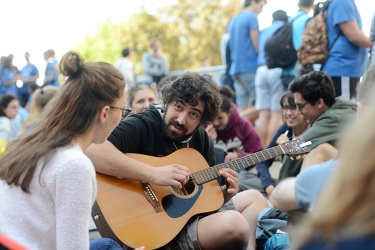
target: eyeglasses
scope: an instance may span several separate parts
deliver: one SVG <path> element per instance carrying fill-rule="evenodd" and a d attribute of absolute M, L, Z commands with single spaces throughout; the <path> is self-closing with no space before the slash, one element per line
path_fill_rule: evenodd
<path fill-rule="evenodd" d="M 124 107 L 126 108 L 121 108 L 109 105 L 107 105 L 111 108 L 118 109 L 122 111 L 122 116 L 121 114 L 122 119 L 125 119 L 132 111 L 132 109 L 128 106 Z"/>
<path fill-rule="evenodd" d="M 298 109 L 302 109 L 305 105 L 309 103 L 310 102 L 307 102 L 303 104 L 299 104 L 297 103 L 295 104 Z"/>
<path fill-rule="evenodd" d="M 296 106 L 284 106 L 281 108 L 283 112 L 284 110 L 285 112 L 289 110 L 292 112 L 295 112 L 297 108 Z"/>

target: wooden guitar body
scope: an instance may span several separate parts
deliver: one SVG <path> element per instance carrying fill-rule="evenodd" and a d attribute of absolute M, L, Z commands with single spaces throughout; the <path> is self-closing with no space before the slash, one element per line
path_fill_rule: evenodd
<path fill-rule="evenodd" d="M 143 246 L 147 249 L 154 249 L 165 245 L 173 239 L 193 216 L 200 214 L 212 212 L 219 209 L 223 205 L 224 199 L 222 191 L 217 181 L 213 181 L 220 177 L 219 171 L 223 168 L 229 168 L 237 171 L 283 154 L 300 157 L 310 151 L 308 146 L 312 142 L 305 142 L 300 138 L 268 149 L 227 162 L 210 167 L 199 152 L 191 148 L 184 148 L 164 157 L 158 157 L 136 154 L 127 154 L 127 156 L 156 167 L 174 164 L 179 164 L 190 168 L 190 180 L 180 189 L 155 185 L 151 183 L 123 178 L 119 178 L 97 173 L 97 183 L 98 189 L 97 198 L 92 211 L 92 216 L 101 236 L 111 238 L 132 248 Z"/>
<path fill-rule="evenodd" d="M 223 194 L 217 181 L 210 182 L 200 185 L 198 185 L 192 181 L 185 185 L 189 193 L 183 194 L 175 192 L 172 188 L 150 184 L 157 198 L 162 206 L 162 211 L 156 212 L 155 208 L 145 196 L 145 194 L 142 182 L 129 179 L 118 178 L 97 173 L 97 179 L 98 191 L 97 200 L 95 205 L 101 212 L 93 210 L 93 217 L 96 224 L 102 237 L 109 237 L 120 241 L 133 248 L 143 245 L 148 249 L 152 249 L 160 247 L 172 240 L 180 231 L 190 218 L 197 214 L 209 212 L 219 209 L 223 204 Z M 185 148 L 177 151 L 169 156 L 163 157 L 155 157 L 133 154 L 126 154 L 130 157 L 152 165 L 156 167 L 163 166 L 173 163 L 184 165 L 194 172 L 204 169 L 209 167 L 204 158 L 195 149 Z M 96 217 L 99 214 L 100 218 Z"/>

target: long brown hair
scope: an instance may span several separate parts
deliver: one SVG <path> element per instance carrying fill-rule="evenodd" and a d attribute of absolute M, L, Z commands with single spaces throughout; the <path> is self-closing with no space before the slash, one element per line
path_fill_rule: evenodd
<path fill-rule="evenodd" d="M 29 192 L 29 186 L 34 174 L 38 162 L 43 158 L 44 166 L 51 158 L 56 148 L 62 147 L 70 144 L 75 137 L 84 133 L 90 126 L 98 115 L 103 106 L 112 104 L 123 94 L 124 88 L 124 80 L 122 74 L 109 63 L 101 62 L 89 62 L 85 63 L 78 53 L 69 50 L 62 58 L 59 66 L 62 73 L 67 76 L 67 80 L 55 97 L 46 106 L 39 123 L 29 132 L 21 136 L 10 143 L 5 151 L 0 157 L 0 179 L 4 180 L 10 185 L 14 184 L 21 187 L 23 191 Z"/>

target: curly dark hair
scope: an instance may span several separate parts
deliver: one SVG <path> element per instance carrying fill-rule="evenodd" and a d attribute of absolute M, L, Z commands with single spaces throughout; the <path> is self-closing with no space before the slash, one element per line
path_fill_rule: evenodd
<path fill-rule="evenodd" d="M 202 123 L 208 122 L 212 122 L 218 115 L 221 102 L 221 98 L 219 89 L 218 85 L 211 75 L 206 74 L 202 74 L 194 72 L 186 72 L 171 82 L 166 84 L 161 88 L 161 92 L 163 101 L 166 105 L 170 103 L 175 100 L 180 100 L 193 106 L 198 105 L 198 101 L 201 101 L 205 103 L 205 108 L 202 117 Z"/>
<path fill-rule="evenodd" d="M 326 73 L 321 71 L 314 71 L 303 75 L 293 80 L 290 84 L 289 89 L 292 93 L 299 92 L 305 100 L 311 104 L 315 104 L 321 97 L 327 106 L 331 107 L 335 103 L 335 99 L 336 93 L 331 77 Z"/>

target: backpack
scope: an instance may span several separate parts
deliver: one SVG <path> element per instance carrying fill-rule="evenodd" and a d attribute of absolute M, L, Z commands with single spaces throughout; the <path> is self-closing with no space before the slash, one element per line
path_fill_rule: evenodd
<path fill-rule="evenodd" d="M 288 222 L 288 214 L 280 211 L 273 208 L 264 208 L 259 214 L 257 219 L 256 238 L 257 250 L 263 250 L 265 247 L 267 241 L 274 235 L 278 233 L 278 230 L 285 230 Z"/>
<path fill-rule="evenodd" d="M 326 23 L 326 19 L 328 7 L 330 3 L 330 0 L 326 0 L 328 1 L 318 3 L 315 11 L 315 15 L 307 22 L 302 37 L 302 42 L 301 46 L 298 50 L 297 54 L 299 60 L 303 66 L 311 64 L 323 64 L 326 60 L 330 49 L 328 46 L 328 37 Z M 332 47 L 336 41 L 339 36 L 341 31 L 336 38 L 331 46 Z"/>
<path fill-rule="evenodd" d="M 276 68 L 286 68 L 293 65 L 297 60 L 297 53 L 293 45 L 292 34 L 292 22 L 286 22 L 266 41 L 264 49 L 265 54 L 266 64 L 269 69 Z"/>

